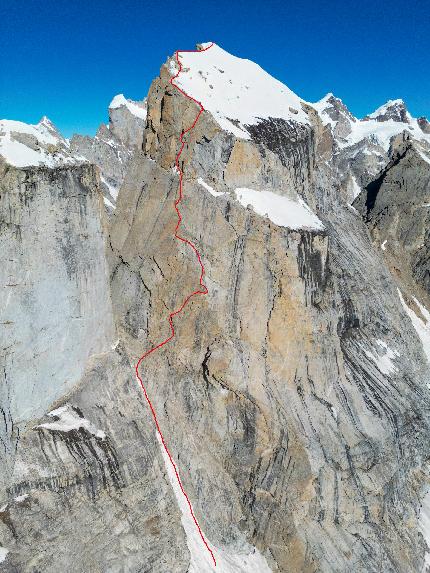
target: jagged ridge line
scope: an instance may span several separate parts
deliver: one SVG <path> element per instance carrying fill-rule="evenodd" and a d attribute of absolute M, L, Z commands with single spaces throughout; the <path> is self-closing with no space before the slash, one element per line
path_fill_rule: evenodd
<path fill-rule="evenodd" d="M 181 133 L 180 138 L 181 146 L 174 162 L 179 173 L 179 197 L 175 200 L 174 205 L 178 218 L 174 233 L 175 238 L 185 243 L 191 247 L 196 255 L 201 268 L 199 283 L 204 290 L 197 290 L 186 297 L 180 308 L 169 314 L 168 320 L 171 333 L 169 337 L 143 354 L 138 361 L 135 367 L 136 376 L 143 391 L 146 400 L 150 408 L 155 425 L 165 451 L 169 459 L 182 493 L 185 498 L 193 520 L 197 528 L 199 534 L 206 548 L 209 552 L 216 567 L 216 560 L 213 552 L 204 536 L 193 510 L 191 502 L 182 484 L 177 467 L 168 448 L 161 430 L 155 410 L 149 397 L 142 379 L 139 374 L 139 367 L 143 360 L 152 353 L 166 344 L 175 336 L 175 331 L 173 323 L 173 317 L 182 312 L 192 297 L 201 294 L 208 295 L 208 290 L 206 286 L 203 282 L 205 271 L 201 256 L 195 245 L 189 240 L 177 234 L 182 221 L 182 216 L 178 208 L 179 203 L 183 200 L 183 173 L 179 165 L 179 160 L 185 145 L 183 137 L 194 128 L 204 109 L 203 105 L 176 85 L 174 81 L 182 71 L 182 65 L 179 59 L 179 53 L 203 52 L 211 48 L 213 43 L 208 46 L 200 50 L 176 50 L 175 55 L 179 68 L 175 76 L 171 77 L 169 83 L 186 97 L 196 103 L 200 109 L 192 125 Z"/>

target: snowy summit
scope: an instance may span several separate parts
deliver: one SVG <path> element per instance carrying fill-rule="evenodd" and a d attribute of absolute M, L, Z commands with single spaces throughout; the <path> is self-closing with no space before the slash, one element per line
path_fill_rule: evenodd
<path fill-rule="evenodd" d="M 131 100 L 125 98 L 123 94 L 117 94 L 112 100 L 109 106 L 109 109 L 117 109 L 125 106 L 131 114 L 141 119 L 145 120 L 147 115 L 146 107 L 143 104 L 141 105 Z"/>
<path fill-rule="evenodd" d="M 251 138 L 245 126 L 258 124 L 262 119 L 277 118 L 303 123 L 309 123 L 307 115 L 302 108 L 302 100 L 285 85 L 270 75 L 254 62 L 231 55 L 214 43 L 210 48 L 203 52 L 179 52 L 179 57 L 182 64 L 182 71 L 175 80 L 175 84 L 202 104 L 214 117 L 222 129 L 226 130 L 243 139 Z M 211 44 L 200 44 L 204 49 Z"/>

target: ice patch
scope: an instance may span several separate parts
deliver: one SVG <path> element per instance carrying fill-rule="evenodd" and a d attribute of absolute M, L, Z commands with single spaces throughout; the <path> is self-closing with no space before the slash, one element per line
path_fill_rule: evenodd
<path fill-rule="evenodd" d="M 218 197 L 224 195 L 226 194 L 223 192 L 218 192 L 215 190 L 205 182 L 202 178 L 198 178 L 197 181 L 198 183 L 212 195 L 215 197 Z"/>
<path fill-rule="evenodd" d="M 57 417 L 58 421 L 49 422 L 38 425 L 36 428 L 66 432 L 82 428 L 100 439 L 106 439 L 106 433 L 98 429 L 87 419 L 79 416 L 79 414 L 73 409 L 71 405 L 67 404 L 48 413 L 48 417 Z"/>
<path fill-rule="evenodd" d="M 319 231 L 324 230 L 324 225 L 308 206 L 300 197 L 296 200 L 281 196 L 269 191 L 260 191 L 244 188 L 237 188 L 235 192 L 237 200 L 245 207 L 251 205 L 255 212 L 260 215 L 269 218 L 274 224 L 291 229 L 302 229 L 315 230 Z"/>
<path fill-rule="evenodd" d="M 123 94 L 117 94 L 112 100 L 109 106 L 110 109 L 116 109 L 121 107 L 126 106 L 129 111 L 135 116 L 141 119 L 145 120 L 147 116 L 147 112 L 146 107 L 142 107 L 134 102 L 125 98 Z"/>
<path fill-rule="evenodd" d="M 243 552 L 230 552 L 224 549 L 219 549 L 215 547 L 208 541 L 209 545 L 213 551 L 217 564 L 215 568 L 209 552 L 203 543 L 195 524 L 190 514 L 189 508 L 185 498 L 180 488 L 173 468 L 158 433 L 157 437 L 165 465 L 169 480 L 173 489 L 178 506 L 181 512 L 181 520 L 186 536 L 187 544 L 190 554 L 190 562 L 188 573 L 272 573 L 263 555 L 261 555 L 257 549 L 249 545 L 245 548 Z"/>

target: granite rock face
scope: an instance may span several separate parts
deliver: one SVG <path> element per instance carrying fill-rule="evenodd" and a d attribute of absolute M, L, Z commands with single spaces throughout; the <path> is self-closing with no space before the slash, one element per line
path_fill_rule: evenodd
<path fill-rule="evenodd" d="M 351 208 L 345 182 L 355 176 L 350 163 L 341 170 L 335 156 L 354 119 L 336 97 L 328 100 L 331 121 L 341 124 L 335 135 L 317 109 L 302 101 L 301 110 L 286 88 L 279 114 L 244 120 L 243 108 L 234 115 L 233 93 L 224 117 L 221 96 L 216 114 L 205 110 L 193 130 L 187 133 L 179 164 L 184 174 L 181 235 L 194 243 L 202 255 L 208 294 L 196 296 L 174 321 L 175 338 L 143 361 L 140 373 L 200 525 L 223 573 L 280 572 L 421 572 L 427 547 L 420 520 L 420 505 L 428 485 L 430 370 L 425 348 L 397 289 L 427 305 L 425 262 L 413 222 L 428 191 L 427 149 L 403 138 L 392 145 L 392 159 L 373 186 L 369 185 Z M 134 378 L 133 365 L 143 353 L 169 336 L 168 317 L 199 284 L 199 267 L 194 250 L 174 238 L 179 177 L 175 164 L 179 137 L 194 121 L 200 108 L 169 83 L 176 66 L 171 58 L 161 69 L 148 94 L 144 134 L 128 160 L 116 206 L 107 228 L 95 167 L 29 170 L 39 187 L 48 175 L 58 183 L 68 204 L 73 206 L 83 172 L 98 203 L 98 225 L 87 234 L 86 255 L 98 263 L 97 301 L 85 292 L 73 295 L 92 307 L 98 330 L 80 361 L 83 369 L 68 388 L 49 399 L 20 426 L 12 410 L 5 424 L 9 437 L 0 509 L 0 544 L 8 550 L 0 571 L 128 571 L 209 573 L 214 571 L 201 540 L 189 526 L 156 436 L 149 409 Z M 184 76 L 199 83 L 189 95 L 210 99 L 217 84 L 228 76 L 231 56 L 216 47 L 221 63 L 205 67 L 205 51 L 195 60 L 184 60 Z M 13 176 L 3 195 L 10 203 L 29 173 L 13 168 Z M 69 261 L 78 253 L 81 228 L 71 228 Z M 94 222 L 92 206 L 85 203 L 79 212 L 84 220 Z M 257 86 L 245 77 L 238 99 L 248 92 Z M 366 165 L 353 164 L 363 181 L 370 177 Z M 46 229 L 46 240 L 65 229 L 61 216 L 56 230 Z M 74 266 L 68 279 L 74 284 L 80 279 L 80 266 Z M 21 239 L 11 235 L 8 239 L 16 257 Z M 16 208 L 20 218 L 26 211 L 27 192 Z M 418 235 L 426 234 L 426 215 L 422 215 Z M 397 241 L 391 260 L 387 258 L 389 241 Z M 35 247 L 25 249 L 40 267 Z M 64 261 L 52 258 L 57 274 Z M 65 376 L 61 371 L 53 380 L 63 385 Z M 36 331 L 35 342 L 45 335 Z"/>

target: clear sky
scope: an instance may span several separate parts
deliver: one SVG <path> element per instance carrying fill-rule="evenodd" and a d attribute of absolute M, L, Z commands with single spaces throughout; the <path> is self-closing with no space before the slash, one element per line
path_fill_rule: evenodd
<path fill-rule="evenodd" d="M 428 0 L 295 0 L 247 0 L 208 0 L 200 2 L 177 0 L 103 0 L 0 0 L 0 117 L 35 123 L 45 114 L 69 137 L 73 132 L 94 134 L 99 124 L 107 119 L 107 107 L 114 94 L 121 93 L 132 99 L 141 99 L 146 96 L 151 80 L 158 74 L 161 64 L 177 49 L 191 49 L 199 42 L 214 41 L 229 52 L 255 61 L 306 100 L 315 101 L 330 91 L 342 99 L 355 115 L 363 116 L 389 99 L 404 98 L 413 116 L 430 115 L 430 6 Z"/>

